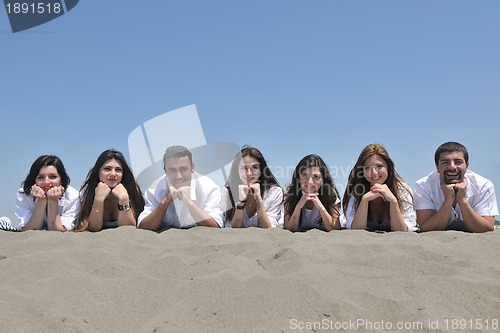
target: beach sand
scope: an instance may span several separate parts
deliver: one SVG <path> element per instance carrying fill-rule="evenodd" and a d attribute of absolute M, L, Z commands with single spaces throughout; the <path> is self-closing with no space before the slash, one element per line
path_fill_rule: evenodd
<path fill-rule="evenodd" d="M 365 331 L 391 332 L 400 331 L 396 325 L 404 325 L 408 332 L 469 332 L 478 324 L 494 326 L 500 319 L 500 230 L 484 234 L 470 234 L 458 232 L 398 233 L 379 234 L 362 231 L 336 231 L 329 233 L 314 230 L 303 233 L 293 233 L 283 230 L 194 228 L 190 230 L 169 230 L 159 234 L 129 227 L 94 233 L 31 231 L 20 233 L 0 232 L 0 332 L 322 332 Z M 457 327 L 465 322 L 466 330 Z"/>

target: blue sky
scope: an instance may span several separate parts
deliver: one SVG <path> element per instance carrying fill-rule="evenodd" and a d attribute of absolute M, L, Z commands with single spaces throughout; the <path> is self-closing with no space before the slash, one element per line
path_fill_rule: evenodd
<path fill-rule="evenodd" d="M 55 154 L 62 158 L 75 188 L 79 188 L 98 155 L 105 149 L 116 148 L 128 155 L 128 135 L 145 121 L 174 109 L 195 104 L 208 142 L 220 141 L 254 145 L 263 152 L 270 165 L 281 170 L 294 167 L 301 157 L 316 152 L 333 168 L 338 188 L 343 191 L 345 176 L 365 145 L 376 142 L 385 145 L 394 160 L 398 171 L 410 184 L 434 170 L 433 154 L 439 144 L 452 140 L 465 144 L 470 152 L 470 168 L 500 185 L 499 133 L 500 85 L 500 1 L 422 0 L 337 1 L 333 0 L 214 1 L 188 0 L 103 1 L 85 0 L 60 18 L 29 30 L 12 34 L 5 9 L 0 9 L 0 92 L 2 169 L 4 184 L 0 192 L 0 214 L 13 218 L 16 192 L 34 160 L 41 154 Z M 280 180 L 284 187 L 292 175 L 282 174 Z"/>

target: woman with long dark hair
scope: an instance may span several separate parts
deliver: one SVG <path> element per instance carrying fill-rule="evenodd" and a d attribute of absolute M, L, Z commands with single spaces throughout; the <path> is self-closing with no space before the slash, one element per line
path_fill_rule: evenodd
<path fill-rule="evenodd" d="M 281 227 L 283 223 L 282 214 L 283 191 L 267 164 L 261 152 L 256 148 L 244 145 L 233 161 L 229 177 L 227 182 L 222 190 L 222 201 L 225 220 L 225 227 L 259 227 L 263 228 L 276 227 Z"/>
<path fill-rule="evenodd" d="M 134 178 L 133 174 L 122 153 L 113 149 L 109 149 L 101 153 L 92 169 L 89 171 L 86 179 L 80 190 L 81 202 L 81 213 L 78 222 L 77 230 L 99 231 L 106 228 L 110 228 L 127 225 L 135 226 L 137 223 L 137 218 L 144 208 L 145 202 L 140 189 Z"/>
<path fill-rule="evenodd" d="M 306 156 L 299 162 L 294 171 L 291 182 L 286 191 L 284 225 L 285 229 L 292 231 L 302 231 L 312 229 L 320 229 L 326 231 L 330 231 L 336 229 L 340 229 L 339 212 L 340 201 L 338 192 L 326 164 L 320 156 L 313 154 Z"/>
<path fill-rule="evenodd" d="M 385 148 L 378 144 L 369 144 L 364 148 L 350 173 L 343 201 L 343 206 L 347 229 L 363 229 L 375 231 L 412 231 L 416 224 L 416 216 L 413 209 L 411 189 L 397 173 L 393 162 Z"/>
<path fill-rule="evenodd" d="M 18 220 L 19 227 L 22 231 L 29 230 L 39 230 L 43 229 L 59 231 L 72 230 L 78 217 L 80 210 L 78 191 L 69 185 L 70 179 L 60 158 L 54 155 L 41 155 L 34 161 L 26 178 L 22 183 L 22 188 L 18 190 L 17 197 L 15 214 Z"/>

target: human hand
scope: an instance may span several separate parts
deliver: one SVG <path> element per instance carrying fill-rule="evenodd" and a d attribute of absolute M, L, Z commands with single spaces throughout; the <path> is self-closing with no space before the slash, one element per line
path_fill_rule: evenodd
<path fill-rule="evenodd" d="M 440 186 L 445 198 L 445 201 L 451 202 L 455 203 L 456 197 L 456 191 L 455 189 L 457 184 L 447 184 L 443 182 L 441 182 Z"/>
<path fill-rule="evenodd" d="M 121 182 L 119 184 L 114 187 L 111 191 L 112 194 L 117 198 L 119 202 L 123 202 L 128 203 L 129 201 L 129 197 L 128 192 Z"/>
<path fill-rule="evenodd" d="M 397 203 L 397 199 L 391 191 L 386 184 L 374 184 L 369 192 L 381 194 L 380 195 L 384 201 L 386 201 L 390 203 Z"/>
<path fill-rule="evenodd" d="M 108 185 L 103 182 L 99 182 L 95 190 L 95 200 L 100 201 L 104 201 L 109 195 L 111 191 L 111 189 Z"/>
<path fill-rule="evenodd" d="M 63 196 L 65 189 L 60 184 L 59 186 L 55 186 L 51 188 L 46 192 L 46 196 L 48 199 L 49 200 L 57 200 Z"/>
<path fill-rule="evenodd" d="M 260 199 L 261 197 L 260 184 L 258 183 L 254 183 L 248 186 L 248 193 L 252 195 L 256 201 Z"/>
<path fill-rule="evenodd" d="M 34 185 L 31 187 L 30 194 L 34 199 L 45 198 L 46 196 L 46 195 L 43 189 L 40 187 L 36 185 Z"/>
<path fill-rule="evenodd" d="M 466 192 L 467 188 L 467 183 L 463 181 L 459 183 L 453 184 L 455 188 L 455 198 L 456 202 L 466 202 L 467 200 L 467 196 Z"/>
<path fill-rule="evenodd" d="M 190 186 L 182 186 L 178 188 L 177 187 L 176 194 L 177 198 L 178 198 L 184 202 L 189 202 L 190 198 Z"/>
<path fill-rule="evenodd" d="M 249 186 L 243 184 L 239 184 L 241 185 L 238 185 L 238 201 L 241 202 L 245 202 L 247 199 L 248 194 L 249 190 Z"/>

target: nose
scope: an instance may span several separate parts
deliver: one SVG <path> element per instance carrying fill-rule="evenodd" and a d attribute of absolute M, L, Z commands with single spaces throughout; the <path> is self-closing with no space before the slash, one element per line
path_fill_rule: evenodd
<path fill-rule="evenodd" d="M 309 177 L 307 183 L 310 184 L 314 184 L 314 182 L 312 177 L 313 176 Z"/>
<path fill-rule="evenodd" d="M 249 168 L 247 168 L 246 171 L 246 175 L 252 175 L 252 170 Z"/>
<path fill-rule="evenodd" d="M 45 177 L 43 181 L 43 184 L 51 184 L 51 181 L 49 177 Z"/>

